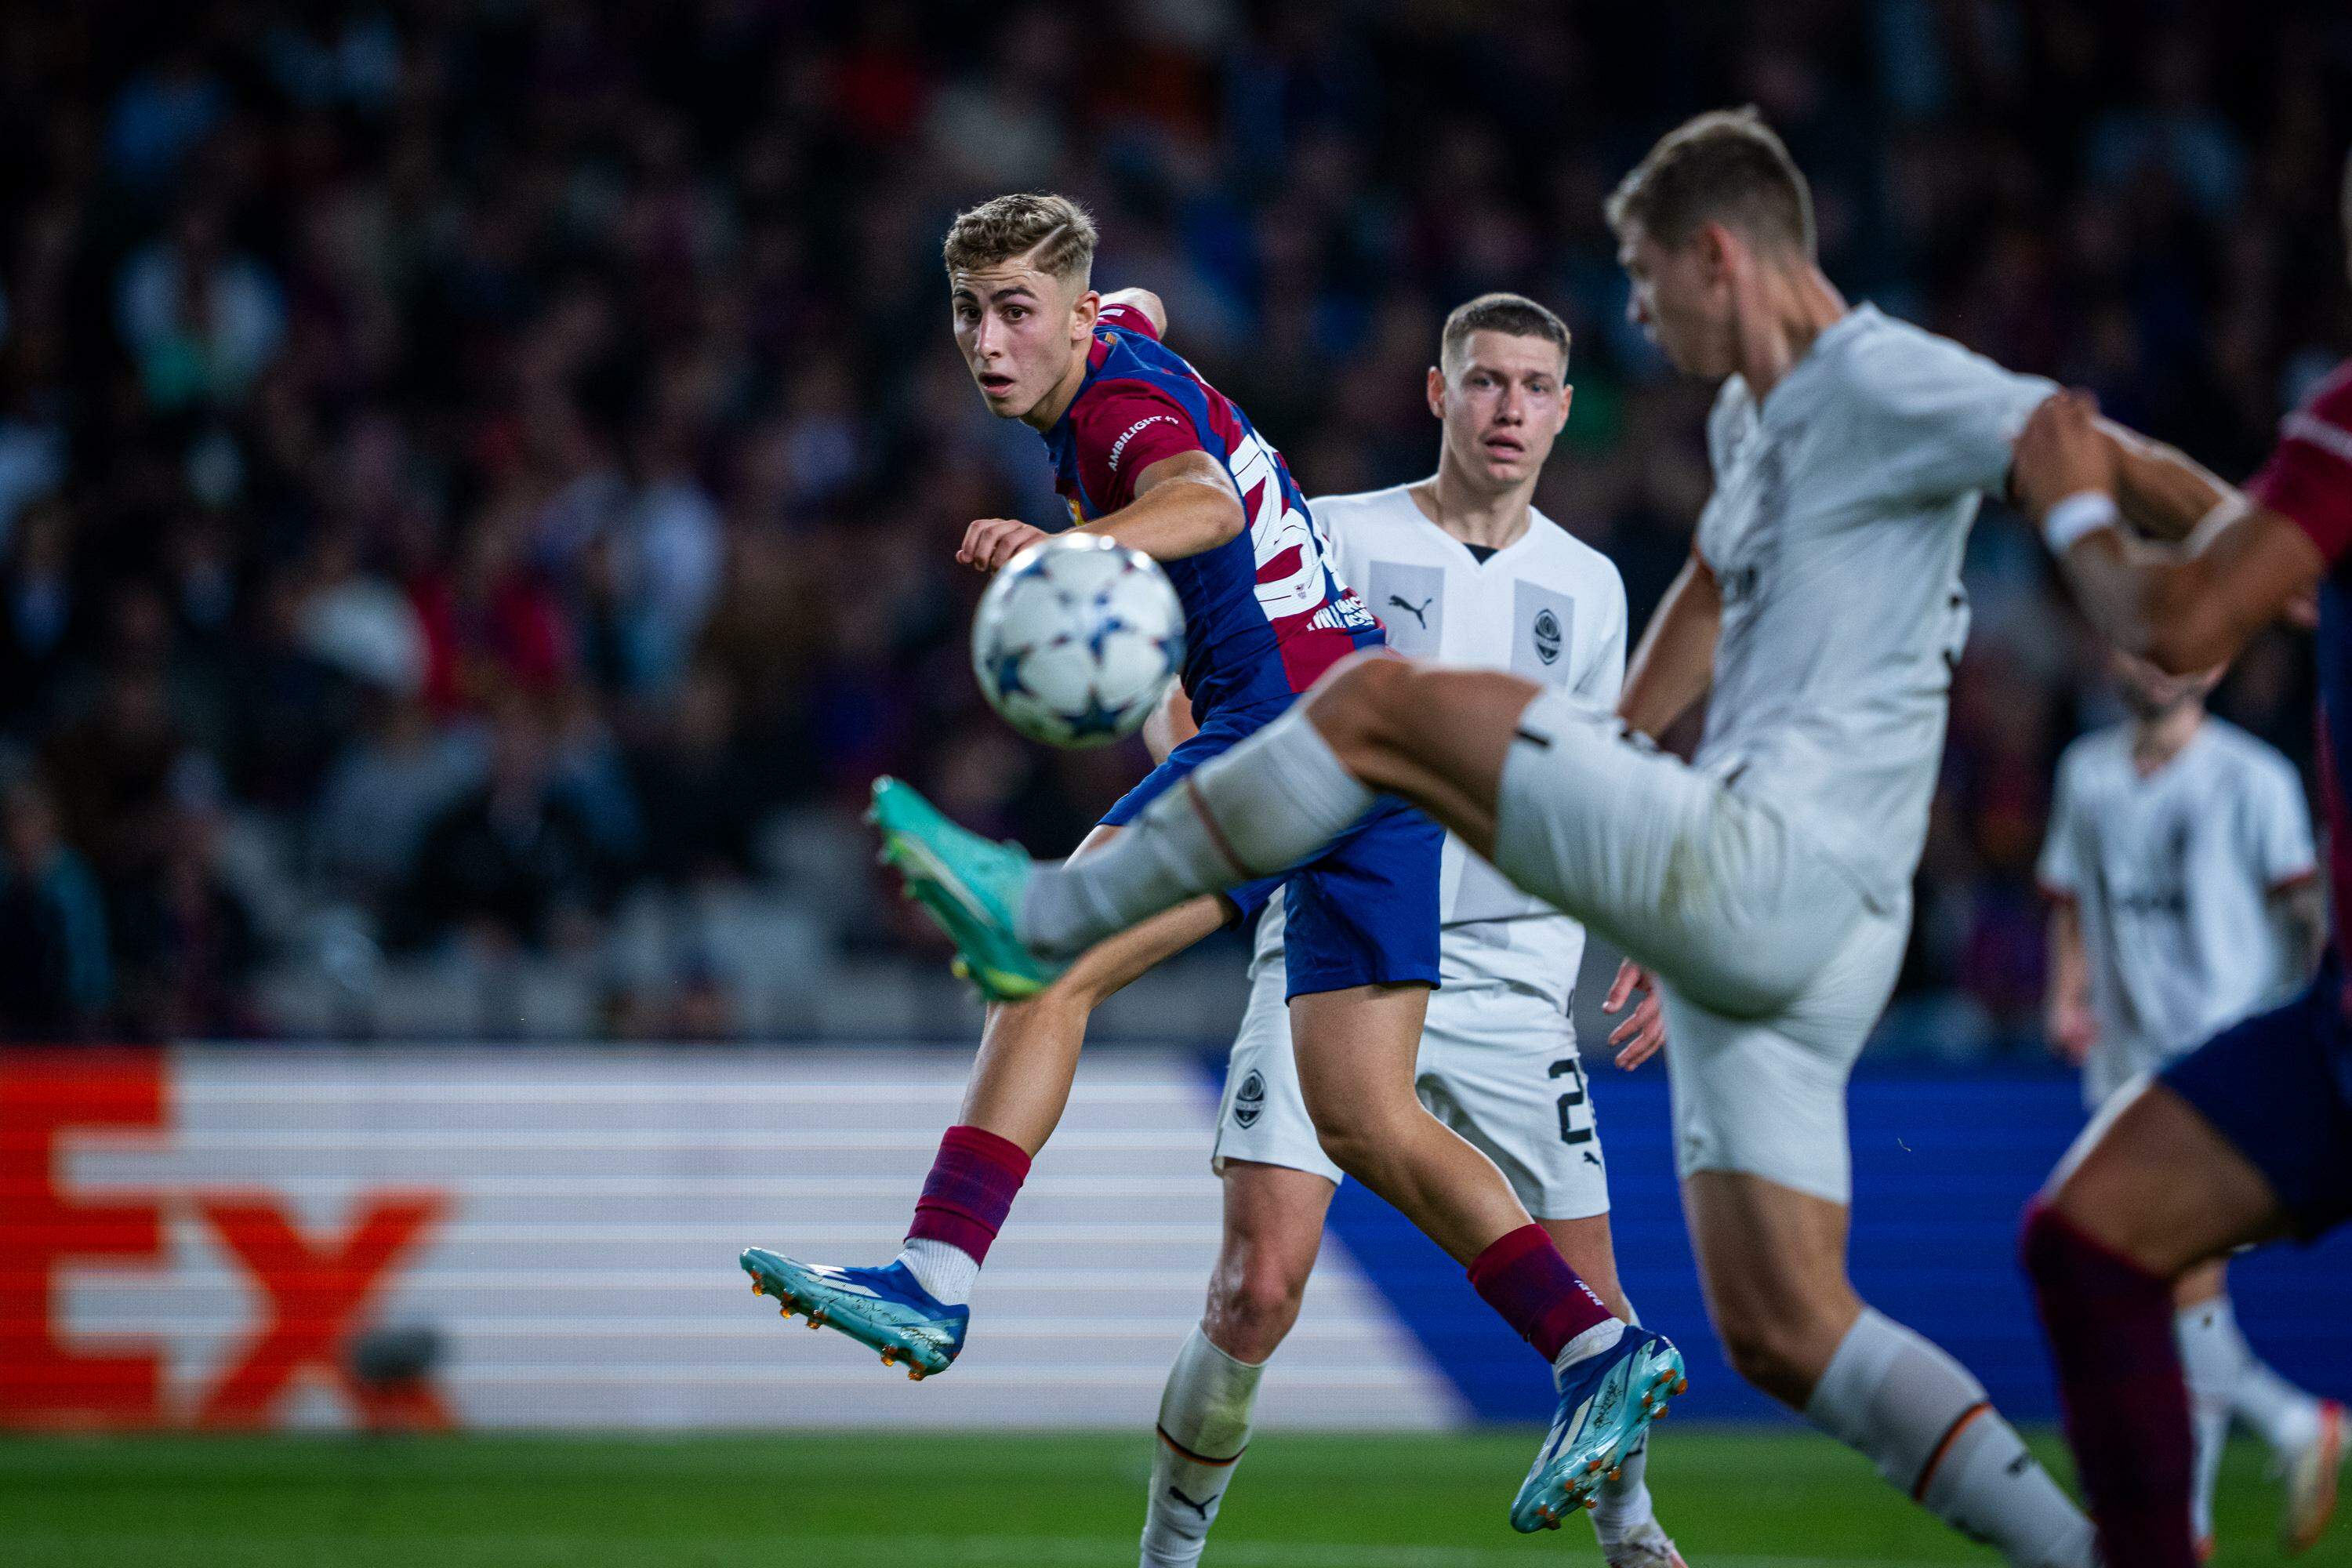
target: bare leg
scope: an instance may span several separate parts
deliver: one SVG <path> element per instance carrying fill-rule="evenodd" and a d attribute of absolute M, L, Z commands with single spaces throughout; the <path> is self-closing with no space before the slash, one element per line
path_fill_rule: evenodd
<path fill-rule="evenodd" d="M 1219 930 L 1226 918 L 1220 900 L 1206 896 L 1176 907 L 1090 948 L 1048 991 L 1024 1002 L 991 1005 L 959 1120 L 1008 1140 L 1033 1156 L 1043 1147 L 1066 1108 L 1089 1016 L 1101 1002 L 1167 958 Z M 1072 858 L 1095 851 L 1115 839 L 1120 829 L 1102 825 L 1089 833 Z"/>
<path fill-rule="evenodd" d="M 2177 1282 L 2200 1263 L 2223 1259 L 2237 1247 L 2278 1238 L 2287 1230 L 2287 1218 L 2262 1174 L 2190 1105 L 2161 1083 L 2151 1083 L 2114 1115 L 2093 1124 L 2062 1163 L 2048 1195 L 2049 1205 L 2086 1237 L 2159 1279 Z"/>
<path fill-rule="evenodd" d="M 1428 987 L 1412 984 L 1364 986 L 1295 997 L 1291 1003 L 1292 1032 L 1302 1090 L 1324 1150 L 1339 1167 L 1365 1183 L 1465 1266 L 1500 1237 L 1532 1223 L 1493 1162 L 1432 1116 L 1413 1091 L 1413 1068 L 1425 1014 Z"/>
<path fill-rule="evenodd" d="M 1318 1252 L 1334 1184 L 1318 1173 L 1253 1162 L 1229 1161 L 1224 1169 L 1223 1239 L 1202 1323 L 1181 1349 L 1163 1394 L 1141 1547 L 1142 1568 L 1189 1568 L 1196 1563 L 1251 1433 L 1251 1415 L 1262 1367 L 1292 1327 Z"/>
<path fill-rule="evenodd" d="M 1863 1305 L 1845 1276 L 1848 1209 L 1827 1200 L 1738 1172 L 1707 1171 L 1694 1173 L 1683 1182 L 1684 1203 L 1708 1310 L 1733 1367 L 1757 1387 L 1802 1413 L 1823 1371 L 1861 1313 Z"/>
<path fill-rule="evenodd" d="M 1883 1478 L 1964 1533 L 1992 1542 L 2021 1568 L 2086 1565 L 2091 1560 L 2091 1528 L 1986 1399 L 1983 1385 L 1938 1347 L 1864 1306 L 1848 1281 L 1845 1266 L 1847 1207 L 1744 1173 L 1706 1170 L 1685 1178 L 1684 1199 L 1710 1313 L 1733 1364 L 1749 1381 L 1872 1459 Z"/>
<path fill-rule="evenodd" d="M 2161 1568 L 2187 1568 L 2196 1561 L 2192 1503 L 2196 1474 L 2190 1406 L 2177 1336 L 2174 1293 L 2183 1277 L 2241 1245 L 2273 1237 L 2286 1226 L 2276 1197 L 2260 1173 L 2189 1103 L 2162 1084 L 2152 1084 L 2095 1121 L 2061 1166 L 2051 1189 L 2028 1215 L 2023 1250 L 2060 1377 L 2070 1441 L 2110 1560 Z"/>
<path fill-rule="evenodd" d="M 1367 656 L 1335 668 L 1304 700 L 1310 721 L 1354 776 L 1368 786 L 1420 806 L 1483 856 L 1492 858 L 1502 773 L 1519 716 L 1543 689 L 1528 680 L 1501 672 L 1449 668 Z"/>
<path fill-rule="evenodd" d="M 1227 1161 L 1223 1179 L 1223 1223 L 1220 1254 L 1210 1280 L 1202 1328 L 1211 1342 L 1238 1361 L 1261 1363 L 1273 1354 L 1297 1321 L 1305 1288 L 1319 1252 L 1326 1216 L 1335 1190 L 1331 1182 L 1314 1173 L 1246 1161 Z"/>

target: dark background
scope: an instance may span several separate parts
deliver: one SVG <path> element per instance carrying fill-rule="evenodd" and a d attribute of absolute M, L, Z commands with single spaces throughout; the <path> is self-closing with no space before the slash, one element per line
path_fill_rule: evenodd
<path fill-rule="evenodd" d="M 452 1032 L 721 1036 L 910 1026 L 876 999 L 933 982 L 940 952 L 872 879 L 855 814 L 872 773 L 902 772 L 966 820 L 1059 850 L 1143 767 L 1140 750 L 1049 754 L 1015 741 L 979 703 L 962 643 L 977 582 L 950 555 L 973 516 L 1057 517 L 1034 436 L 986 416 L 950 346 L 937 244 L 958 206 L 1009 188 L 1058 188 L 1091 205 L 1106 237 L 1096 281 L 1159 289 L 1178 346 L 1248 409 L 1312 495 L 1402 480 L 1434 463 L 1421 381 L 1444 310 L 1483 289 L 1524 289 L 1574 327 L 1575 413 L 1539 501 L 1623 568 L 1637 626 L 1681 560 L 1707 482 L 1699 433 L 1709 389 L 1675 380 L 1628 326 L 1601 199 L 1659 131 L 1703 107 L 1759 103 L 1813 178 L 1828 270 L 1843 287 L 2003 361 L 2095 388 L 2111 412 L 2242 478 L 2299 391 L 2352 346 L 2336 197 L 2352 118 L 2352 19 L 2341 5 L 1890 0 L 1567 6 L 1139 1 L 1095 5 L 246 3 L 5 7 L 0 25 L 0 779 L 5 779 L 0 1030 L 12 1038 Z M 2030 881 L 2057 748 L 2116 710 L 2031 533 L 1990 509 L 1969 554 L 1976 613 L 1890 1045 L 1960 1056 L 2037 1051 L 2042 921 Z M 2222 708 L 2305 761 L 2310 692 L 2304 648 L 2283 633 L 2240 661 Z M 1212 1033 L 1230 1019 L 1176 1012 L 1162 1029 Z M 1192 962 L 1233 971 L 1230 942 Z"/>

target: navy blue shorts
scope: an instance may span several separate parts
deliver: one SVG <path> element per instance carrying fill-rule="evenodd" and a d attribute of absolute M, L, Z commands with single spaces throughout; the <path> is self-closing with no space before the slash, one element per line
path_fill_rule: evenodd
<path fill-rule="evenodd" d="M 2159 1080 L 2195 1108 L 2265 1177 L 2298 1231 L 2307 1240 L 2352 1217 L 2352 1026 L 2345 1018 L 2345 985 L 2341 965 L 2332 957 L 2309 988 L 2287 1005 L 2234 1026 L 2157 1075 Z"/>
<path fill-rule="evenodd" d="M 1284 874 L 1247 883 L 1226 893 L 1246 920 L 1279 888 L 1286 889 L 1285 947 L 1288 995 L 1296 996 L 1375 984 L 1439 984 L 1439 876 L 1444 831 L 1423 813 L 1397 800 L 1385 799 L 1312 860 Z M 1101 821 L 1121 827 L 1188 773 L 1246 738 L 1283 710 L 1261 707 L 1243 713 L 1218 712 L 1117 803 Z"/>

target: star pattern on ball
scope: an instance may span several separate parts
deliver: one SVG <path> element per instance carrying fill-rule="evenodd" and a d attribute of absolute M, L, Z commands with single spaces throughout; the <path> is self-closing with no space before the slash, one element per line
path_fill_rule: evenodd
<path fill-rule="evenodd" d="M 1104 706 L 1097 693 L 1090 689 L 1084 710 L 1066 715 L 1065 721 L 1073 739 L 1084 739 L 1116 735 L 1120 731 L 1123 710 Z"/>
<path fill-rule="evenodd" d="M 1029 651 L 1025 647 L 1001 650 L 994 658 L 991 667 L 991 679 L 1001 700 L 1028 694 L 1030 690 L 1022 677 L 1022 667 Z"/>

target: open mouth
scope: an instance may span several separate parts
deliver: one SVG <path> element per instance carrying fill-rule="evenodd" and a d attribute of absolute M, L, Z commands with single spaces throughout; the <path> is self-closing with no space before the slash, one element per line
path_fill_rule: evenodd
<path fill-rule="evenodd" d="M 1496 436 L 1486 438 L 1484 445 L 1491 457 L 1506 460 L 1520 458 L 1526 455 L 1527 448 L 1523 442 L 1515 437 Z"/>
<path fill-rule="evenodd" d="M 1010 391 L 1014 384 L 1015 378 L 1009 374 L 999 373 L 982 373 L 977 379 L 983 391 L 992 395 L 1001 395 Z"/>

